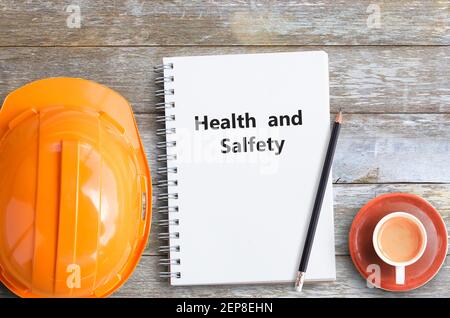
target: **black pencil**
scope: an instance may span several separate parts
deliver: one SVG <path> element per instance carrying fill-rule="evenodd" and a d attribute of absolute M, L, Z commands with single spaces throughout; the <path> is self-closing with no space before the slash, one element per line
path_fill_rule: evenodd
<path fill-rule="evenodd" d="M 342 113 L 340 110 L 336 117 L 332 131 L 326 155 L 314 204 L 306 238 L 298 271 L 295 286 L 296 290 L 300 292 L 302 289 L 309 259 L 314 239 L 316 229 L 320 214 L 322 204 L 327 185 L 327 183 L 331 168 L 334 154 L 342 121 Z"/>

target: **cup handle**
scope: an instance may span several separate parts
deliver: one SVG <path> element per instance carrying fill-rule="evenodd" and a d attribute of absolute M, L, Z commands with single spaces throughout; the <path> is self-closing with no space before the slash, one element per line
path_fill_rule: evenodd
<path fill-rule="evenodd" d="M 405 283 L 405 267 L 403 266 L 396 266 L 395 269 L 396 284 L 399 285 L 404 285 Z"/>

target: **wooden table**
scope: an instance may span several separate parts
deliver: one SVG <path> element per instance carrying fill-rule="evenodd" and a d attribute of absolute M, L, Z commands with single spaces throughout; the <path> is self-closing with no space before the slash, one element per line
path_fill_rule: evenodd
<path fill-rule="evenodd" d="M 353 267 L 347 248 L 347 234 L 354 215 L 365 202 L 379 194 L 398 191 L 418 194 L 430 201 L 440 212 L 448 224 L 450 207 L 450 1 L 411 0 L 405 1 L 374 0 L 370 1 L 329 0 L 315 1 L 165 1 L 117 0 L 99 4 L 95 1 L 20 1 L 0 0 L 0 96 L 2 100 L 8 92 L 36 79 L 54 76 L 84 77 L 106 85 L 120 92 L 132 103 L 152 170 L 158 168 L 156 142 L 162 140 L 154 134 L 159 125 L 155 120 L 156 116 L 152 67 L 160 63 L 163 56 L 287 51 L 322 49 L 329 53 L 330 66 L 331 112 L 335 113 L 341 107 L 346 114 L 334 166 L 334 182 L 337 282 L 307 286 L 301 296 L 293 291 L 291 285 L 228 286 L 206 287 L 169 287 L 166 281 L 158 278 L 158 227 L 154 225 L 148 248 L 133 276 L 114 296 L 129 297 L 209 297 L 213 296 L 254 297 L 413 297 L 418 296 L 433 297 L 450 296 L 450 260 L 446 261 L 440 272 L 429 284 L 412 292 L 395 294 L 369 288 Z M 78 9 L 68 4 L 80 5 L 81 28 L 69 28 L 77 23 L 69 16 Z M 0 296 L 13 296 L 3 286 Z"/>

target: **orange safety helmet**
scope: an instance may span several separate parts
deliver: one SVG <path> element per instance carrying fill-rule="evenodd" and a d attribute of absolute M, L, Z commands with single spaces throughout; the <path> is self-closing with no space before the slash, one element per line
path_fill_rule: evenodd
<path fill-rule="evenodd" d="M 119 288 L 133 272 L 145 247 L 150 230 L 151 216 L 151 177 L 130 104 L 116 92 L 95 82 L 74 78 L 52 78 L 33 82 L 18 89 L 8 95 L 0 111 L 0 280 L 13 292 L 22 297 L 103 297 L 109 295 Z"/>

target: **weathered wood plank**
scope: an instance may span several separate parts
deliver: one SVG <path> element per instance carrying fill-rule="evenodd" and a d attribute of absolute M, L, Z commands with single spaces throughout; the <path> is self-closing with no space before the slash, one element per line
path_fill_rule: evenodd
<path fill-rule="evenodd" d="M 333 188 L 334 194 L 334 209 L 335 239 L 336 255 L 348 255 L 348 235 L 350 227 L 354 217 L 362 206 L 370 200 L 380 194 L 398 192 L 410 193 L 418 195 L 426 199 L 439 211 L 447 225 L 448 230 L 450 233 L 450 184 L 368 184 L 364 185 L 356 184 L 335 184 Z M 159 255 L 158 249 L 160 244 L 157 238 L 159 233 L 165 231 L 165 228 L 161 228 L 157 226 L 157 221 L 165 218 L 154 212 L 153 219 L 153 225 L 148 247 L 145 253 L 148 255 Z M 154 207 L 156 208 L 161 205 L 156 199 L 157 194 L 161 192 L 157 187 L 154 194 Z"/>
<path fill-rule="evenodd" d="M 115 293 L 112 297 L 180 297 L 185 298 L 208 297 L 435 297 L 450 297 L 450 291 L 447 287 L 450 282 L 450 261 L 447 260 L 441 270 L 434 279 L 424 286 L 416 290 L 404 293 L 393 293 L 366 287 L 366 283 L 357 272 L 348 256 L 338 256 L 336 260 L 337 270 L 337 280 L 333 282 L 310 284 L 306 286 L 301 294 L 294 291 L 291 284 L 238 285 L 212 286 L 171 287 L 167 281 L 158 277 L 158 257 L 144 256 L 133 275 L 124 286 Z M 14 297 L 4 286 L 0 286 L 0 297 Z"/>
<path fill-rule="evenodd" d="M 450 21 L 450 1 L 411 0 L 399 1 L 379 0 L 375 2 L 368 0 L 348 1 L 269 1 L 205 1 L 145 1 L 141 0 L 111 1 L 105 2 L 100 5 L 95 1 L 25 1 L 2 0 L 0 4 L 0 46 L 41 46 L 68 45 L 72 46 L 125 45 L 374 45 L 441 45 L 450 43 L 448 28 Z M 81 16 L 80 28 L 69 28 L 67 20 L 73 9 L 68 7 L 69 4 L 78 5 Z"/>
<path fill-rule="evenodd" d="M 450 155 L 450 128 L 447 124 L 449 120 L 449 115 L 426 114 L 416 115 L 358 115 L 346 115 L 346 123 L 342 129 L 342 133 L 335 156 L 333 180 L 339 183 L 335 188 L 336 194 L 336 239 L 337 253 L 347 254 L 347 233 L 354 215 L 363 204 L 380 193 L 393 192 L 409 192 L 418 194 L 430 200 L 447 220 L 450 212 L 449 200 L 450 194 L 450 187 L 446 184 L 391 184 L 377 184 L 371 185 L 367 183 L 414 182 L 450 182 L 450 164 L 447 159 Z M 161 139 L 156 138 L 153 132 L 154 122 L 154 115 L 148 114 L 141 114 L 137 116 L 152 171 L 165 164 L 156 162 L 156 157 L 161 151 L 155 148 L 156 141 Z M 156 241 L 150 253 L 156 253 L 158 245 Z M 349 187 L 341 183 L 365 183 L 361 185 L 356 184 Z M 154 241 L 158 230 L 152 232 L 152 241 Z M 155 197 L 162 190 L 155 188 Z M 153 172 L 153 177 L 157 179 L 157 174 Z"/>
<path fill-rule="evenodd" d="M 450 115 L 375 115 L 371 116 L 359 115 L 346 115 L 346 122 L 342 128 L 334 165 L 334 177 L 341 182 L 362 183 L 417 182 L 450 182 L 450 164 L 447 153 L 450 149 L 450 128 L 448 124 Z"/>
<path fill-rule="evenodd" d="M 318 47 L 312 49 L 323 49 L 329 53 L 331 106 L 333 113 L 342 108 L 345 113 L 450 113 L 450 47 Z M 254 53 L 284 51 L 299 51 L 312 48 L 298 47 L 224 47 L 218 48 L 172 47 L 170 48 L 0 48 L 0 99 L 4 99 L 7 93 L 31 81 L 52 76 L 63 76 L 82 77 L 94 80 L 117 90 L 129 100 L 137 112 L 150 112 L 155 101 L 153 96 L 155 92 L 153 66 L 161 63 L 163 56 L 203 55 L 237 53 Z"/>
<path fill-rule="evenodd" d="M 333 282 L 310 284 L 306 286 L 301 294 L 294 291 L 291 284 L 238 285 L 173 287 L 168 284 L 167 280 L 159 278 L 158 273 L 160 269 L 157 256 L 143 256 L 133 275 L 112 297 L 180 297 L 185 298 L 208 297 L 306 297 L 434 297 L 450 297 L 450 259 L 446 260 L 439 273 L 426 285 L 413 291 L 402 293 L 393 293 L 366 287 L 366 282 L 359 274 L 354 267 L 349 256 L 337 256 L 336 260 L 337 272 L 337 280 Z M 0 284 L 0 297 L 15 297 L 4 286 Z"/>
<path fill-rule="evenodd" d="M 333 180 L 343 183 L 431 183 L 450 183 L 450 124 L 450 114 L 375 114 L 371 115 L 355 114 L 346 114 L 335 156 L 333 171 Z M 155 114 L 138 114 L 137 118 L 152 170 L 156 168 L 156 157 L 161 151 L 155 147 L 156 142 L 163 139 L 154 135 L 157 127 Z"/>
<path fill-rule="evenodd" d="M 337 280 L 333 282 L 312 284 L 305 286 L 304 291 L 300 294 L 294 291 L 291 284 L 222 286 L 170 287 L 166 281 L 157 276 L 158 267 L 156 257 L 147 256 L 142 259 L 138 268 L 131 279 L 113 296 L 118 297 L 230 297 L 434 297 L 450 297 L 450 291 L 448 287 L 450 283 L 450 261 L 447 259 L 438 275 L 426 285 L 416 290 L 404 293 L 393 293 L 366 287 L 366 282 L 359 274 L 354 267 L 349 256 L 340 256 L 336 257 L 337 275 Z"/>
<path fill-rule="evenodd" d="M 335 211 L 336 253 L 341 254 L 348 254 L 347 243 L 347 235 L 352 219 L 362 205 L 378 194 L 392 192 L 407 192 L 421 195 L 435 205 L 447 221 L 450 216 L 450 184 L 375 184 L 379 183 L 402 182 L 437 182 L 448 183 L 450 179 L 450 164 L 447 160 L 450 149 L 450 138 L 449 114 L 432 114 L 366 115 L 354 114 L 346 116 L 334 163 L 333 180 L 339 183 L 335 187 Z M 139 114 L 137 118 L 152 171 L 165 164 L 156 162 L 157 155 L 162 152 L 154 146 L 156 142 L 163 139 L 155 136 L 154 130 L 156 126 L 154 114 Z M 158 227 L 154 226 L 150 241 L 148 253 L 156 255 L 159 246 L 156 238 L 159 231 Z M 164 190 L 155 188 L 154 198 Z M 158 176 L 153 172 L 154 181 Z M 154 222 L 159 218 L 155 213 Z M 159 207 L 159 203 L 155 201 L 155 206 Z"/>

